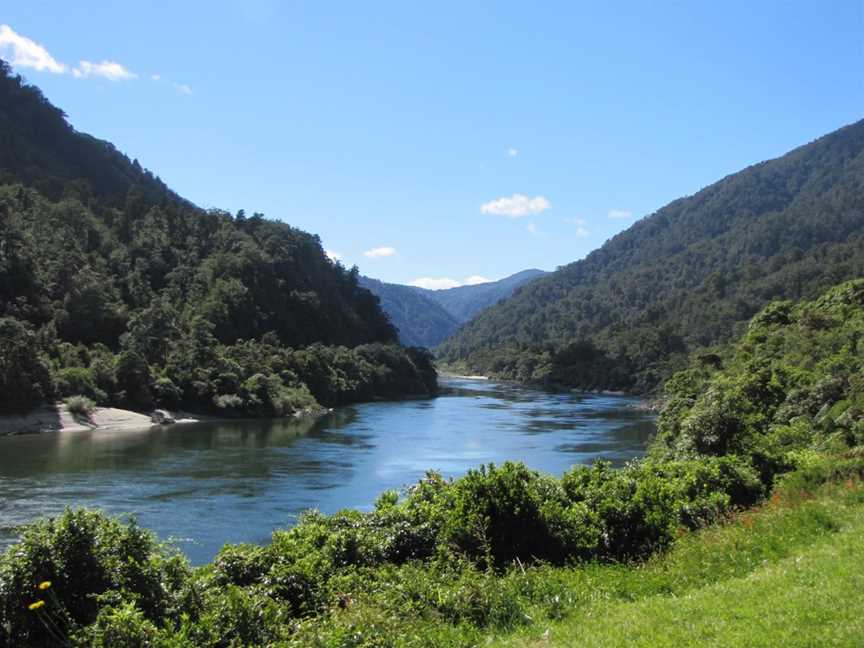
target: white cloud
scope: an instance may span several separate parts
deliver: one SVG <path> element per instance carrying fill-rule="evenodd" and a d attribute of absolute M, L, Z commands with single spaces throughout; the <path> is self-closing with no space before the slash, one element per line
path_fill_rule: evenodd
<path fill-rule="evenodd" d="M 364 254 L 367 258 L 378 258 L 391 257 L 396 254 L 396 249 L 388 246 L 384 246 L 365 251 Z"/>
<path fill-rule="evenodd" d="M 491 280 L 485 277 L 478 275 L 473 275 L 468 277 L 464 280 L 463 285 L 476 285 L 490 282 Z"/>
<path fill-rule="evenodd" d="M 9 25 L 0 25 L 0 51 L 6 58 L 10 59 L 13 66 L 31 68 L 40 71 L 46 71 L 56 74 L 63 74 L 66 70 L 66 66 L 54 59 L 44 47 L 30 39 L 18 34 Z"/>
<path fill-rule="evenodd" d="M 413 280 L 409 285 L 431 290 L 439 290 L 453 288 L 462 285 L 461 283 L 451 278 L 444 277 L 440 278 L 423 277 Z"/>
<path fill-rule="evenodd" d="M 549 200 L 543 196 L 537 196 L 532 198 L 526 195 L 516 193 L 509 197 L 502 197 L 488 202 L 481 205 L 481 213 L 502 216 L 515 219 L 530 215 L 536 215 L 551 208 L 551 204 Z"/>
<path fill-rule="evenodd" d="M 161 75 L 157 74 L 152 74 L 150 78 L 154 81 L 160 81 L 161 79 Z"/>
<path fill-rule="evenodd" d="M 128 80 L 137 78 L 137 75 L 121 64 L 113 61 L 105 60 L 99 63 L 95 63 L 85 60 L 81 60 L 78 67 L 73 70 L 73 75 L 77 78 L 84 78 L 92 76 L 98 76 L 113 81 L 117 81 Z"/>
<path fill-rule="evenodd" d="M 508 149 L 508 155 L 511 157 L 515 157 L 519 155 L 519 150 L 516 148 L 512 148 L 512 147 Z"/>
<path fill-rule="evenodd" d="M 441 277 L 437 278 L 431 277 L 424 277 L 416 279 L 408 284 L 413 286 L 431 290 L 440 290 L 454 288 L 462 286 L 471 286 L 490 282 L 491 280 L 485 277 L 478 275 L 472 275 L 467 277 L 461 282 L 449 277 Z"/>
<path fill-rule="evenodd" d="M 191 87 L 185 84 L 173 83 L 173 87 L 181 94 L 188 95 L 192 95 L 193 93 Z"/>
<path fill-rule="evenodd" d="M 329 250 L 324 250 L 325 254 L 329 260 L 335 263 L 342 260 L 342 255 L 337 252 Z"/>
<path fill-rule="evenodd" d="M 607 216 L 611 219 L 628 219 L 632 217 L 632 212 L 628 210 L 616 209 L 610 209 Z"/>

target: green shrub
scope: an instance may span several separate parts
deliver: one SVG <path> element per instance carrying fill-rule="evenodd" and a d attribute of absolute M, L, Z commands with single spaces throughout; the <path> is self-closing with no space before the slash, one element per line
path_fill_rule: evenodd
<path fill-rule="evenodd" d="M 97 386 L 92 371 L 89 369 L 81 367 L 70 367 L 58 370 L 55 374 L 55 381 L 58 395 L 64 398 L 77 395 L 82 395 L 97 402 L 105 402 L 107 399 L 107 394 Z"/>
<path fill-rule="evenodd" d="M 165 408 L 174 409 L 180 405 L 183 396 L 182 391 L 170 378 L 164 377 L 160 377 L 154 383 L 152 389 L 156 404 Z"/>
<path fill-rule="evenodd" d="M 68 410 L 74 417 L 88 420 L 96 408 L 96 404 L 91 400 L 85 396 L 78 395 L 67 398 L 65 401 L 66 406 Z"/>
<path fill-rule="evenodd" d="M 99 610 L 95 622 L 79 635 L 78 642 L 91 648 L 150 648 L 156 645 L 159 631 L 152 621 L 148 620 L 140 609 L 131 601 L 127 601 L 115 606 L 105 607 Z"/>
<path fill-rule="evenodd" d="M 51 634 L 27 605 L 44 596 L 37 588 L 39 583 L 50 581 L 50 600 L 46 598 L 46 608 L 66 636 L 71 636 L 96 620 L 106 594 L 115 593 L 120 601 L 132 601 L 145 618 L 154 621 L 177 612 L 186 593 L 184 589 L 189 579 L 189 570 L 183 558 L 166 554 L 155 541 L 152 535 L 134 523 L 124 524 L 93 511 L 68 510 L 59 517 L 42 520 L 24 528 L 19 543 L 0 557 L 0 616 L 6 623 L 0 625 L 1 646 L 31 646 L 52 645 Z"/>
<path fill-rule="evenodd" d="M 23 413 L 52 398 L 54 394 L 54 386 L 47 363 L 40 356 L 35 337 L 31 330 L 23 323 L 15 318 L 0 318 L 0 413 Z"/>

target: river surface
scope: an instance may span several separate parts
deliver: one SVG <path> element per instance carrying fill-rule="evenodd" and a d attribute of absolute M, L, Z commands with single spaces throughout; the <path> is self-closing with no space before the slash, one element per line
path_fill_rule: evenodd
<path fill-rule="evenodd" d="M 369 510 L 382 490 L 410 486 L 430 468 L 454 478 L 483 463 L 519 459 L 536 470 L 559 475 L 575 464 L 602 458 L 619 465 L 642 454 L 654 427 L 652 414 L 633 409 L 636 399 L 592 394 L 550 394 L 522 387 L 472 379 L 442 378 L 442 395 L 434 399 L 368 404 L 342 408 L 315 421 L 264 420 L 190 424 L 137 430 L 54 433 L 0 438 L 0 549 L 15 541 L 15 527 L 40 516 L 56 514 L 68 506 L 96 507 L 114 514 L 134 514 L 140 523 L 181 548 L 195 564 L 209 561 L 225 542 L 267 542 L 273 529 L 292 525 L 301 512 L 314 507 L 328 513 L 347 507 Z"/>

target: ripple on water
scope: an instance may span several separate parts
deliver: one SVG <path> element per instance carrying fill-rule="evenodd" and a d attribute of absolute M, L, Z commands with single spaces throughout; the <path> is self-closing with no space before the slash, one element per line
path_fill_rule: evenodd
<path fill-rule="evenodd" d="M 451 478 L 483 463 L 521 460 L 534 469 L 559 475 L 576 463 L 590 463 L 600 457 L 619 465 L 642 453 L 653 429 L 653 415 L 632 410 L 633 399 L 593 394 L 554 394 L 486 381 L 460 379 L 444 381 L 444 395 L 435 399 L 358 405 L 339 409 L 321 419 L 217 422 L 134 431 L 107 431 L 0 438 L 0 545 L 8 545 L 16 536 L 15 527 L 39 516 L 60 514 L 64 507 L 84 505 L 116 513 L 130 513 L 164 539 L 171 539 L 197 564 L 211 559 L 225 542 L 265 542 L 274 529 L 293 525 L 302 511 L 313 507 L 328 513 L 347 506 L 369 510 L 382 490 L 410 486 L 432 468 Z"/>

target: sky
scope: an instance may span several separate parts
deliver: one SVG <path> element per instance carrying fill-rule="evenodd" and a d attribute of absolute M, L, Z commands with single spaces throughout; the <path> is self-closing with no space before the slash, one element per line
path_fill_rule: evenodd
<path fill-rule="evenodd" d="M 611 237 L 662 206 L 758 161 L 775 157 L 864 116 L 864 4 L 861 0 L 803 1 L 751 0 L 503 2 L 367 2 L 236 0 L 122 2 L 5 0 L 0 15 L 0 55 L 65 112 L 74 128 L 108 140 L 162 178 L 175 191 L 203 207 L 259 212 L 319 235 L 326 250 L 369 277 L 436 288 L 501 278 L 526 268 L 553 269 L 583 257 Z"/>

